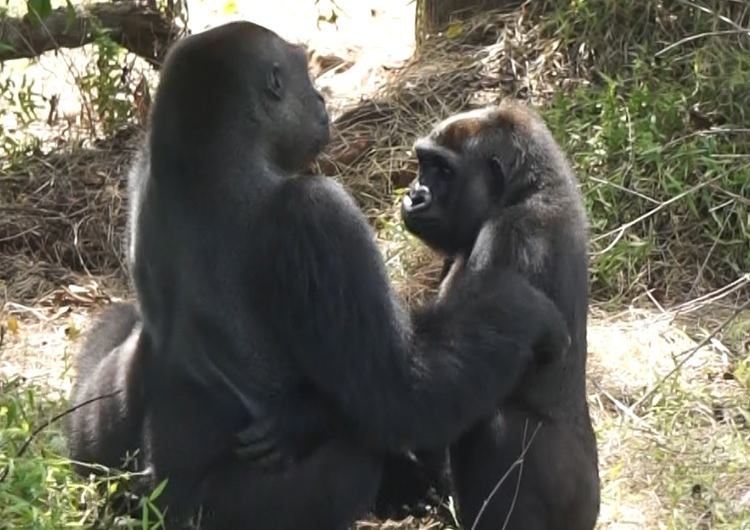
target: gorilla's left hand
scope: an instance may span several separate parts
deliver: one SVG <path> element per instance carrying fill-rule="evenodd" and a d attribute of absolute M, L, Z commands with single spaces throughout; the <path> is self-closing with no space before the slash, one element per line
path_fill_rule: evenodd
<path fill-rule="evenodd" d="M 290 463 L 290 459 L 275 438 L 276 424 L 273 418 L 265 418 L 253 421 L 251 425 L 240 431 L 235 436 L 234 454 L 241 459 L 252 462 L 255 467 L 267 469 L 284 467 Z"/>

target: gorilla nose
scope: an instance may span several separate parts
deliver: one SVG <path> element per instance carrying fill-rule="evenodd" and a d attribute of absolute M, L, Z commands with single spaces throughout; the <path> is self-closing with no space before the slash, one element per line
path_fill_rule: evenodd
<path fill-rule="evenodd" d="M 417 212 L 428 208 L 432 202 L 432 196 L 429 188 L 422 185 L 418 185 L 410 190 L 404 197 L 403 202 L 404 209 L 409 212 Z"/>

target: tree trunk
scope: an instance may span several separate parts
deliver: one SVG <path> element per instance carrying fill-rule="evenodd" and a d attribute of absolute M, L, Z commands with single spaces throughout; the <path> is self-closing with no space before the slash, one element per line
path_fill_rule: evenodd
<path fill-rule="evenodd" d="M 464 18 L 486 9 L 493 9 L 520 5 L 520 0 L 416 0 L 415 37 L 418 51 L 429 36 L 439 32 L 447 26 L 452 20 Z"/>

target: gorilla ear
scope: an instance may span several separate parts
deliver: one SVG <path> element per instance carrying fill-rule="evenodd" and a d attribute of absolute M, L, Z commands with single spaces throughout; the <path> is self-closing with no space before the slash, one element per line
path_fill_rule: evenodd
<path fill-rule="evenodd" d="M 268 75 L 267 84 L 267 89 L 271 94 L 274 97 L 279 100 L 283 99 L 282 98 L 282 93 L 283 87 L 281 77 L 281 67 L 279 63 L 274 63 Z"/>

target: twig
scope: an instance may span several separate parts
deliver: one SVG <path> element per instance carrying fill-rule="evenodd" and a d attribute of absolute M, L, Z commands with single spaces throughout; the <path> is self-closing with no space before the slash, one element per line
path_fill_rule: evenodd
<path fill-rule="evenodd" d="M 750 30 L 746 29 L 741 29 L 739 30 L 726 30 L 710 32 L 704 32 L 686 37 L 666 47 L 655 54 L 655 57 L 659 57 L 674 48 L 695 40 L 705 37 L 738 34 L 750 35 Z"/>
<path fill-rule="evenodd" d="M 659 389 L 664 382 L 680 370 L 688 360 L 692 358 L 695 353 L 708 343 L 721 331 L 736 318 L 741 313 L 750 306 L 750 300 L 748 300 L 740 306 L 727 318 L 720 324 L 707 336 L 691 349 L 684 351 L 679 355 L 686 355 L 677 365 L 629 408 L 630 412 L 633 412 Z"/>
<path fill-rule="evenodd" d="M 629 408 L 605 389 L 596 381 L 592 381 L 593 384 L 599 392 L 612 402 L 614 406 L 626 416 L 642 427 L 646 431 L 658 438 L 663 442 L 665 441 L 664 436 L 649 425 Z"/>
<path fill-rule="evenodd" d="M 618 235 L 615 242 L 620 239 L 626 230 L 653 215 L 671 204 L 700 189 L 726 176 L 722 174 L 714 177 L 704 182 L 698 184 L 664 202 L 633 220 L 617 228 L 593 238 L 592 241 L 595 242 L 617 233 Z M 602 254 L 609 250 L 614 244 L 610 244 L 606 249 L 596 253 L 596 255 Z"/>
<path fill-rule="evenodd" d="M 673 308 L 671 312 L 674 316 L 687 314 L 707 305 L 714 303 L 741 289 L 746 285 L 750 283 L 750 273 L 747 273 L 729 284 L 711 292 Z"/>
<path fill-rule="evenodd" d="M 542 425 L 541 420 L 537 425 L 528 444 L 524 446 L 520 456 L 512 464 L 499 480 L 483 503 L 470 530 L 476 530 L 476 527 L 491 499 L 497 492 L 499 488 L 504 482 L 509 475 L 516 467 L 523 466 L 525 456 L 534 440 L 535 437 Z M 518 490 L 520 486 L 521 472 L 519 472 L 519 485 L 517 486 L 512 505 L 502 529 L 504 529 L 507 524 L 518 494 Z M 528 418 L 525 423 L 524 432 L 524 441 L 525 443 L 528 424 Z"/>
<path fill-rule="evenodd" d="M 694 9 L 702 11 L 728 24 L 737 30 L 741 32 L 745 32 L 750 34 L 750 29 L 741 26 L 729 18 L 718 13 L 717 11 L 709 9 L 708 7 L 691 2 L 687 0 L 676 0 L 680 3 Z"/>

